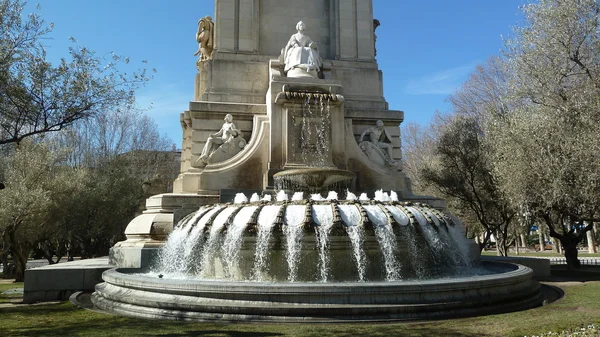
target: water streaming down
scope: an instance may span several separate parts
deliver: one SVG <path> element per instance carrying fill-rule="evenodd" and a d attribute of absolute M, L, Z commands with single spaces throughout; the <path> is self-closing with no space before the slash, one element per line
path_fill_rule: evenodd
<path fill-rule="evenodd" d="M 464 256 L 462 251 L 458 248 L 457 243 L 452 237 L 449 232 L 447 228 L 447 224 L 444 220 L 443 224 L 434 213 L 430 210 L 424 210 L 423 214 L 428 218 L 428 221 L 433 222 L 438 229 L 444 228 L 446 230 L 438 230 L 438 235 L 440 239 L 444 244 L 446 249 L 449 251 L 453 261 L 456 266 L 468 265 L 468 256 Z"/>
<path fill-rule="evenodd" d="M 309 167 L 327 167 L 325 159 L 330 148 L 329 142 L 330 126 L 330 101 L 322 95 L 317 95 L 307 94 L 302 104 L 302 125 L 300 138 L 301 160 Z"/>
<path fill-rule="evenodd" d="M 263 207 L 257 219 L 258 231 L 256 241 L 256 245 L 253 270 L 252 271 L 252 279 L 256 281 L 261 281 L 265 280 L 268 273 L 269 253 L 269 244 L 273 227 L 274 227 L 277 216 L 282 206 L 268 205 Z"/>
<path fill-rule="evenodd" d="M 162 249 L 158 264 L 152 271 L 172 278 L 193 277 L 261 281 L 315 281 L 319 282 L 397 280 L 421 279 L 451 274 L 452 270 L 468 265 L 469 259 L 463 258 L 463 251 L 451 245 L 458 245 L 460 230 L 451 230 L 455 225 L 440 212 L 425 205 L 397 202 L 393 193 L 378 192 L 372 201 L 363 193 L 360 198 L 348 191 L 345 200 L 338 200 L 336 193 L 328 193 L 326 198 L 316 193 L 305 199 L 302 192 L 293 193 L 291 198 L 281 190 L 272 201 L 254 194 L 250 199 L 242 195 L 236 196 L 236 203 L 205 206 L 178 224 Z"/>
<path fill-rule="evenodd" d="M 330 205 L 314 205 L 312 208 L 312 212 L 313 220 L 316 224 L 315 232 L 317 248 L 319 253 L 319 266 L 318 268 L 320 276 L 320 280 L 323 282 L 327 282 L 329 273 L 330 264 L 329 249 L 329 238 L 333 223 L 333 212 Z"/>
<path fill-rule="evenodd" d="M 359 209 L 354 206 L 350 205 L 339 205 L 340 216 L 343 222 L 347 224 L 345 227 L 346 231 L 351 242 L 352 255 L 356 266 L 358 281 L 365 281 L 365 275 L 367 260 L 363 247 L 364 235 L 363 227 L 359 225 L 361 221 Z"/>
<path fill-rule="evenodd" d="M 286 238 L 286 259 L 288 267 L 288 280 L 292 282 L 296 281 L 298 274 L 298 264 L 302 247 L 303 230 L 302 225 L 305 219 L 306 206 L 294 205 L 286 206 L 285 220 L 286 226 L 284 226 L 284 234 Z"/>
<path fill-rule="evenodd" d="M 222 271 L 222 263 L 218 258 L 219 248 L 222 243 L 222 232 L 228 219 L 231 214 L 239 209 L 239 207 L 223 207 L 218 210 L 213 216 L 216 215 L 211 225 L 209 236 L 204 247 L 203 257 L 200 272 L 201 277 L 211 278 L 212 277 L 218 277 L 222 278 L 226 276 L 222 272 L 218 274 L 217 269 Z M 212 220 L 212 215 L 208 221 Z M 217 268 L 219 264 L 221 268 Z"/>
<path fill-rule="evenodd" d="M 412 224 L 408 215 L 404 207 L 393 207 L 389 205 L 384 206 L 399 226 L 398 230 L 398 234 L 402 237 L 401 241 L 406 244 L 408 248 L 407 252 L 410 258 L 409 259 L 412 263 L 410 264 L 417 278 L 422 279 L 428 274 L 426 269 L 427 263 L 423 260 L 426 253 L 421 251 L 419 248 L 418 237 L 415 228 Z M 393 194 L 390 199 L 395 200 Z"/>
<path fill-rule="evenodd" d="M 228 226 L 221 250 L 222 258 L 225 268 L 226 276 L 231 279 L 243 279 L 242 275 L 239 269 L 240 258 L 239 254 L 243 241 L 243 235 L 250 218 L 258 208 L 258 206 L 249 206 L 241 209 L 235 216 L 232 224 Z"/>
<path fill-rule="evenodd" d="M 391 281 L 400 279 L 400 266 L 396 258 L 397 248 L 396 238 L 388 219 L 385 213 L 381 212 L 380 206 L 372 205 L 366 205 L 364 208 L 370 220 L 373 224 L 374 230 L 382 252 L 384 259 L 386 274 L 386 280 Z"/>
<path fill-rule="evenodd" d="M 470 254 L 468 240 L 466 236 L 465 230 L 459 226 L 447 226 L 448 233 L 455 243 L 456 248 L 458 249 L 463 257 L 466 267 L 472 267 L 474 262 Z M 456 220 L 450 220 L 453 222 Z"/>
<path fill-rule="evenodd" d="M 188 262 L 191 256 L 197 252 L 193 248 L 198 239 L 203 229 L 203 224 L 198 224 L 202 217 L 206 212 L 207 208 L 201 208 L 195 213 L 193 213 L 181 220 L 178 225 L 171 234 L 159 253 L 159 258 L 152 269 L 161 271 L 172 275 L 182 277 L 190 272 Z M 190 234 L 196 237 L 196 241 L 188 241 Z"/>

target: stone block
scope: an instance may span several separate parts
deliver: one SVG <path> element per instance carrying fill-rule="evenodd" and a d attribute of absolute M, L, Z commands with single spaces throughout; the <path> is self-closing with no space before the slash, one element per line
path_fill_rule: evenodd
<path fill-rule="evenodd" d="M 72 293 L 79 291 L 93 291 L 96 284 L 102 282 L 102 272 L 111 268 L 108 258 L 100 258 L 96 259 L 82 260 L 49 265 L 25 270 L 25 277 L 23 303 L 31 303 L 49 301 L 58 301 L 67 300 Z"/>

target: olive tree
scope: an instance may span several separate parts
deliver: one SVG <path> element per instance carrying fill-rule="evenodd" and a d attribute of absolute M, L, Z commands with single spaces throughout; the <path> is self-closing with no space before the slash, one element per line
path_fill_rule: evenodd
<path fill-rule="evenodd" d="M 507 81 L 507 99 L 511 107 L 510 113 L 497 118 L 490 124 L 494 147 L 495 174 L 512 204 L 534 214 L 548 226 L 551 236 L 561 241 L 569 267 L 578 267 L 577 245 L 600 217 L 598 210 L 600 191 L 600 171 L 595 167 L 600 158 L 600 143 L 597 132 L 600 118 L 600 4 L 596 0 L 542 0 L 523 7 L 526 25 L 514 29 L 514 37 L 506 41 L 505 60 L 510 75 Z"/>
<path fill-rule="evenodd" d="M 499 255 L 507 255 L 507 248 L 508 228 L 515 214 L 500 190 L 497 182 L 492 173 L 492 163 L 489 154 L 489 148 L 484 140 L 484 134 L 480 125 L 475 118 L 467 116 L 455 116 L 444 128 L 442 134 L 436 143 L 434 160 L 427 163 L 421 170 L 421 179 L 426 183 L 434 186 L 441 192 L 443 196 L 449 198 L 455 208 L 459 210 L 460 214 L 477 220 L 484 230 L 484 237 L 479 243 L 482 250 L 489 241 L 492 234 L 496 236 Z"/>
<path fill-rule="evenodd" d="M 0 248 L 0 254 L 10 254 L 15 262 L 16 270 L 15 279 L 22 282 L 27 261 L 31 252 L 36 245 L 40 236 L 46 227 L 53 225 L 47 221 L 55 195 L 65 188 L 63 182 L 75 181 L 75 175 L 58 169 L 57 164 L 60 158 L 49 149 L 46 144 L 27 142 L 23 142 L 16 149 L 11 157 L 4 159 L 3 164 L 5 171 L 5 187 L 0 193 L 0 237 L 2 241 Z"/>
<path fill-rule="evenodd" d="M 487 139 L 487 123 L 495 116 L 504 115 L 508 108 L 503 98 L 505 94 L 506 71 L 498 57 L 492 57 L 485 63 L 478 66 L 465 83 L 455 92 L 446 99 L 452 106 L 451 112 L 445 115 L 437 113 L 429 126 L 407 125 L 403 130 L 405 170 L 414 182 L 416 192 L 437 195 L 446 199 L 450 210 L 465 221 L 469 231 L 474 234 L 484 234 L 478 242 L 481 250 L 485 247 L 493 234 L 498 240 L 498 254 L 507 255 L 508 229 L 515 215 L 493 175 L 493 162 L 490 152 L 492 148 Z"/>

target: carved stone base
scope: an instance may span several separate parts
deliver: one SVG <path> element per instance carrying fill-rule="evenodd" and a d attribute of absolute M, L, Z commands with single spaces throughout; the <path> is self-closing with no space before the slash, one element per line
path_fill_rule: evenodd
<path fill-rule="evenodd" d="M 292 68 L 294 69 L 290 69 L 287 73 L 287 77 L 292 78 L 318 78 L 318 74 L 317 71 L 313 69 L 309 70 L 302 68 Z"/>

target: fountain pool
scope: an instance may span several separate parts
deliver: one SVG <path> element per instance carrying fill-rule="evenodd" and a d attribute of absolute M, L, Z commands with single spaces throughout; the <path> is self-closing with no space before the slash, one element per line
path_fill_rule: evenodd
<path fill-rule="evenodd" d="M 290 201 L 282 191 L 275 201 L 255 196 L 249 201 L 238 194 L 237 203 L 208 205 L 182 220 L 170 235 L 154 264 L 147 270 L 119 268 L 108 271 L 103 275 L 105 283 L 98 285 L 92 299 L 97 308 L 120 314 L 139 317 L 193 320 L 222 320 L 309 321 L 326 322 L 352 320 L 370 321 L 442 318 L 517 310 L 539 305 L 543 299 L 537 282 L 532 279 L 532 272 L 528 267 L 499 263 L 480 263 L 464 236 L 462 225 L 441 212 L 423 204 L 402 202 L 381 192 L 376 200 L 350 195 L 349 200 L 337 200 L 335 193 L 325 198 L 314 194 L 309 200 L 296 193 Z"/>

